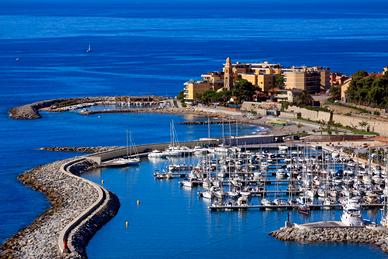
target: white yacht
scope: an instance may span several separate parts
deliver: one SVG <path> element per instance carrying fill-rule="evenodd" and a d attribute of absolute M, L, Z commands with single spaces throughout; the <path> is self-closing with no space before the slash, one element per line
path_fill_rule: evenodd
<path fill-rule="evenodd" d="M 278 169 L 276 172 L 276 177 L 277 179 L 281 179 L 286 178 L 287 174 L 286 176 L 286 173 L 284 169 Z"/>
<path fill-rule="evenodd" d="M 148 158 L 165 158 L 166 156 L 166 154 L 165 153 L 158 150 L 153 150 L 152 152 L 148 154 Z"/>
<path fill-rule="evenodd" d="M 135 147 L 131 137 L 127 130 L 127 141 L 126 152 L 126 156 L 118 158 L 113 159 L 103 163 L 103 165 L 113 167 L 135 166 L 138 166 L 141 160 L 138 156 L 137 151 Z M 130 142 L 130 147 L 129 145 Z"/>
<path fill-rule="evenodd" d="M 207 199 L 212 199 L 214 196 L 213 192 L 210 190 L 206 191 L 205 191 L 201 193 L 202 197 L 202 198 Z"/>
<path fill-rule="evenodd" d="M 248 206 L 248 202 L 247 197 L 243 196 L 242 196 L 238 198 L 237 201 L 237 205 L 240 206 L 246 206 L 246 207 Z"/>
<path fill-rule="evenodd" d="M 108 166 L 113 167 L 135 166 L 139 165 L 140 161 L 140 158 L 136 157 L 132 158 L 128 157 L 123 157 L 125 158 L 119 158 L 108 161 L 107 164 Z"/>
<path fill-rule="evenodd" d="M 358 200 L 354 199 L 349 199 L 343 207 L 343 213 L 341 217 L 341 222 L 346 226 L 363 226 L 364 222 L 361 215 L 361 210 L 360 205 Z"/>
<path fill-rule="evenodd" d="M 204 148 L 199 146 L 195 146 L 197 147 L 194 147 L 193 151 L 195 155 L 199 156 L 208 154 L 209 153 L 209 149 L 208 148 Z"/>

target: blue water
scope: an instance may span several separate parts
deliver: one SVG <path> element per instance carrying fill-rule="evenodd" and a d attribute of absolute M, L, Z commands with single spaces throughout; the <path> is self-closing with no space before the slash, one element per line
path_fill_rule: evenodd
<path fill-rule="evenodd" d="M 117 215 L 95 235 L 88 246 L 87 253 L 92 258 L 152 258 L 156 257 L 169 258 L 239 258 L 244 256 L 266 258 L 297 258 L 302 256 L 308 258 L 376 258 L 384 255 L 376 248 L 365 245 L 347 245 L 341 244 L 321 245 L 303 245 L 278 241 L 269 236 L 268 233 L 284 225 L 288 215 L 288 211 L 259 211 L 255 210 L 242 212 L 208 212 L 209 201 L 199 199 L 197 193 L 201 188 L 186 189 L 179 187 L 178 179 L 170 181 L 162 180 L 154 180 L 152 173 L 164 166 L 166 162 L 158 163 L 152 163 L 144 160 L 139 167 L 123 169 L 97 169 L 83 176 L 98 183 L 104 180 L 104 186 L 116 193 L 120 198 L 121 206 Z M 341 211 L 314 211 L 310 217 L 305 217 L 296 212 L 290 214 L 291 221 L 299 223 L 323 220 L 339 220 Z M 363 217 L 374 219 L 375 215 L 371 212 L 365 212 Z M 141 201 L 140 207 L 136 204 L 137 199 Z M 128 229 L 124 226 L 128 220 Z"/>
<path fill-rule="evenodd" d="M 91 1 L 37 0 L 2 0 L 0 4 L 0 165 L 0 242 L 28 224 L 50 205 L 42 195 L 19 184 L 15 177 L 22 172 L 37 165 L 74 155 L 36 151 L 40 146 L 61 145 L 123 145 L 125 128 L 132 128 L 136 143 L 167 141 L 169 120 L 186 120 L 182 116 L 109 114 L 101 116 L 81 116 L 73 113 L 45 114 L 43 120 L 29 121 L 13 121 L 8 119 L 7 110 L 13 106 L 47 98 L 98 95 L 153 94 L 175 96 L 185 80 L 198 78 L 201 73 L 220 69 L 226 57 L 231 56 L 234 61 L 254 61 L 267 60 L 288 65 L 321 65 L 350 74 L 359 69 L 379 71 L 387 64 L 388 48 L 388 5 L 384 0 L 358 1 L 297 1 L 290 4 L 285 1 L 215 1 L 211 2 L 187 0 L 177 2 L 155 1 Z M 143 163 L 141 173 L 106 171 L 107 186 L 119 195 L 123 205 L 118 215 L 99 232 L 88 248 L 88 253 L 94 257 L 110 252 L 109 257 L 117 257 L 122 254 L 143 257 L 162 254 L 167 248 L 166 256 L 224 257 L 260 255 L 267 256 L 275 250 L 283 257 L 288 253 L 293 257 L 335 256 L 340 257 L 383 257 L 382 253 L 372 247 L 353 245 L 320 245 L 306 246 L 283 243 L 269 238 L 265 233 L 282 224 L 284 213 L 209 214 L 202 202 L 198 201 L 195 195 L 182 191 L 174 184 L 155 183 L 150 175 L 149 164 Z M 177 126 L 180 141 L 206 136 L 207 128 Z M 124 217 L 134 222 L 126 233 L 122 232 Z M 144 203 L 139 209 L 135 207 L 132 200 L 140 196 Z M 90 55 L 84 53 L 90 43 L 94 52 Z"/>

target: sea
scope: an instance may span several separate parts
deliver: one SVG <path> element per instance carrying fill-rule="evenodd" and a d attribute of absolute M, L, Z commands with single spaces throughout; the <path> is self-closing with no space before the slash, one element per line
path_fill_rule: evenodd
<path fill-rule="evenodd" d="M 124 95 L 149 95 L 176 96 L 187 80 L 200 78 L 200 74 L 221 69 L 227 56 L 233 61 L 248 62 L 268 61 L 286 66 L 317 65 L 350 75 L 358 70 L 380 72 L 388 63 L 388 4 L 385 0 L 355 1 L 346 0 L 308 1 L 302 0 L 248 1 L 140 0 L 135 1 L 69 0 L 1 0 L 0 6 L 0 243 L 4 241 L 29 224 L 51 205 L 42 194 L 20 184 L 16 178 L 21 173 L 38 165 L 79 154 L 39 151 L 40 146 L 80 146 L 125 145 L 125 131 L 130 129 L 135 144 L 169 142 L 169 125 L 172 120 L 176 123 L 177 134 L 180 141 L 197 139 L 208 135 L 207 126 L 183 125 L 177 123 L 199 119 L 188 115 L 139 114 L 110 114 L 82 116 L 75 112 L 55 113 L 42 113 L 43 119 L 23 121 L 9 119 L 8 112 L 11 107 L 40 100 L 62 97 Z M 153 180 L 152 173 L 163 165 L 144 160 L 138 168 L 95 170 L 84 176 L 99 183 L 104 179 L 105 186 L 119 197 L 121 204 L 118 214 L 95 235 L 86 249 L 90 258 L 282 258 L 383 258 L 387 256 L 375 247 L 359 244 L 300 244 L 279 241 L 267 236 L 269 232 L 283 226 L 289 214 L 285 211 L 258 211 L 213 213 L 208 211 L 206 202 L 198 198 L 196 189 L 184 191 L 176 181 L 160 182 Z M 323 219 L 332 220 L 339 219 L 340 211 L 314 211 L 309 218 L 291 212 L 291 219 L 299 223 Z M 239 125 L 239 134 L 252 134 L 263 130 L 252 125 Z M 211 126 L 211 136 L 221 136 L 220 126 Z M 378 220 L 375 212 L 365 211 L 364 216 L 372 220 Z M 85 53 L 90 43 L 92 53 Z M 125 221 L 130 223 L 125 229 Z M 136 200 L 142 203 L 137 207 Z"/>

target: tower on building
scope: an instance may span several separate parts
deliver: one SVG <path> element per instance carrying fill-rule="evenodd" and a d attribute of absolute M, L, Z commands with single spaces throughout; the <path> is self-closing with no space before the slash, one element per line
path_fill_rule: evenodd
<path fill-rule="evenodd" d="M 227 90 L 231 90 L 233 87 L 233 71 L 231 59 L 228 57 L 226 60 L 226 62 L 224 68 L 224 88 Z"/>

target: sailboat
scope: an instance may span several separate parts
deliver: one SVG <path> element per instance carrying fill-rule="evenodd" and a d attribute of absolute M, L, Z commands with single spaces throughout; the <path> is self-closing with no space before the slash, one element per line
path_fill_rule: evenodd
<path fill-rule="evenodd" d="M 387 156 L 386 163 L 385 172 L 386 176 L 385 183 L 385 187 L 383 191 L 383 206 L 384 204 L 382 216 L 381 223 L 382 226 L 387 228 L 388 226 L 388 181 L 387 177 L 388 171 L 388 158 Z"/>
<path fill-rule="evenodd" d="M 105 163 L 109 166 L 115 167 L 132 166 L 138 166 L 140 162 L 140 158 L 138 157 L 137 153 L 133 144 L 131 135 L 129 134 L 127 129 L 126 140 L 127 138 L 126 152 L 126 156 L 119 158 L 114 159 L 107 162 Z M 132 148 L 134 150 L 129 150 Z"/>
<path fill-rule="evenodd" d="M 86 48 L 86 53 L 90 53 L 92 51 L 91 46 L 89 43 L 88 48 L 87 50 Z"/>
<path fill-rule="evenodd" d="M 185 155 L 191 155 L 193 152 L 193 150 L 188 148 L 189 147 L 181 146 L 180 147 L 179 142 L 176 136 L 176 132 L 174 124 L 174 123 L 173 119 L 170 124 L 170 136 L 171 142 L 168 148 L 164 153 L 165 155 L 169 157 L 179 157 Z"/>

